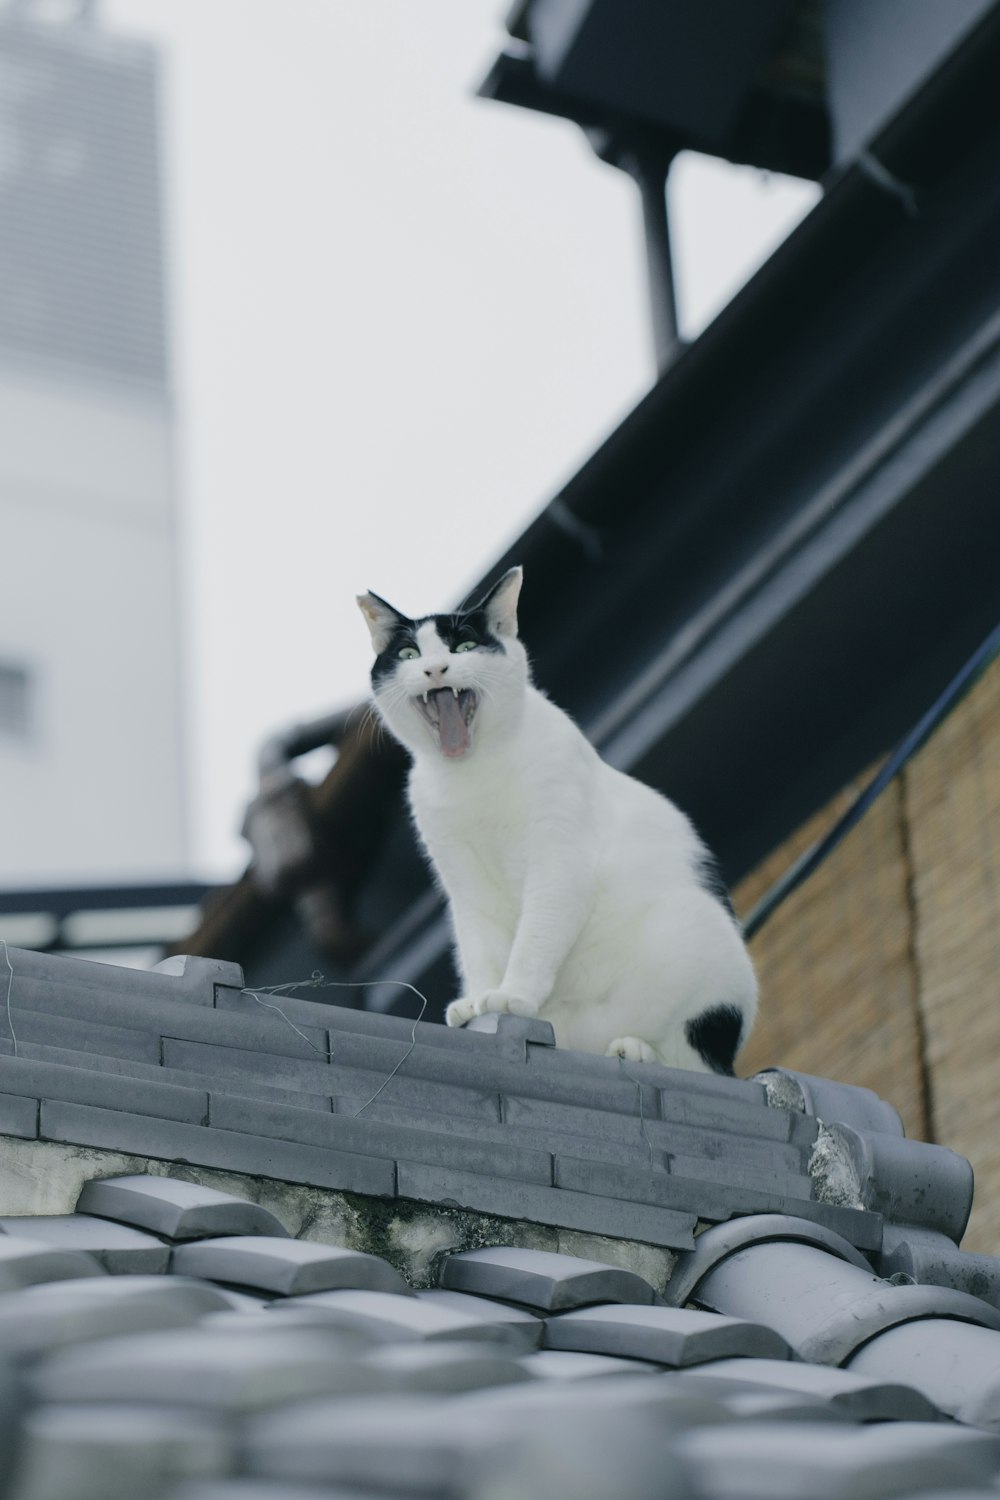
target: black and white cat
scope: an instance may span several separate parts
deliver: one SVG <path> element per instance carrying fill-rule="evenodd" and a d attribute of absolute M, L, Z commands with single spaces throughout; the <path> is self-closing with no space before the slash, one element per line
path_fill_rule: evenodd
<path fill-rule="evenodd" d="M 372 592 L 358 597 L 377 654 L 371 678 L 377 712 L 413 757 L 408 793 L 416 826 L 449 901 L 464 995 L 446 1010 L 449 1026 L 491 1010 L 550 1020 L 558 1044 L 589 1052 L 731 1074 L 736 1053 L 750 1030 L 756 1007 L 755 975 L 735 920 L 712 879 L 712 859 L 684 814 L 670 800 L 605 763 L 568 716 L 533 686 L 526 652 L 517 635 L 517 605 L 523 573 L 514 567 L 477 606 L 455 614 L 408 618 Z"/>

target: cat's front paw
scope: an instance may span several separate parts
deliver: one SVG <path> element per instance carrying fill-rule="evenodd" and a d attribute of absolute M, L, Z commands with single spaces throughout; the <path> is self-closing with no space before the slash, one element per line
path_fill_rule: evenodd
<path fill-rule="evenodd" d="M 475 1016 L 482 1013 L 477 1007 L 477 1000 L 473 997 L 462 997 L 450 1003 L 447 1007 L 445 1013 L 445 1024 L 452 1027 L 459 1027 Z"/>
<path fill-rule="evenodd" d="M 508 1013 L 528 1017 L 537 1016 L 539 1007 L 537 1003 L 498 989 L 484 991 L 475 997 L 463 997 L 450 1003 L 445 1012 L 445 1023 L 450 1026 L 461 1026 L 473 1017 L 488 1013 Z"/>
<path fill-rule="evenodd" d="M 611 1057 L 618 1057 L 624 1061 L 655 1062 L 659 1060 L 657 1055 L 653 1048 L 642 1039 L 632 1036 L 625 1036 L 611 1040 L 604 1055 Z"/>

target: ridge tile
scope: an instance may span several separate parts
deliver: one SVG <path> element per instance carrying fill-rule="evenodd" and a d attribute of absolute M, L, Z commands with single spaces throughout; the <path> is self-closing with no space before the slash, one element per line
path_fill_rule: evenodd
<path fill-rule="evenodd" d="M 782 1336 L 771 1328 L 739 1319 L 677 1308 L 611 1304 L 551 1316 L 546 1320 L 544 1347 L 649 1360 L 675 1368 L 738 1355 L 775 1359 L 789 1358 L 789 1347 Z"/>
<path fill-rule="evenodd" d="M 197 1240 L 174 1247 L 170 1267 L 175 1274 L 203 1278 L 285 1297 L 343 1288 L 360 1288 L 407 1297 L 412 1295 L 402 1277 L 386 1261 L 365 1252 L 302 1240 L 254 1235 Z"/>
<path fill-rule="evenodd" d="M 62 1250 L 89 1252 L 110 1274 L 128 1273 L 148 1275 L 166 1271 L 171 1250 L 162 1241 L 137 1229 L 79 1213 L 65 1215 L 0 1217 L 0 1233 L 13 1239 L 38 1241 Z"/>
<path fill-rule="evenodd" d="M 653 1287 L 636 1273 L 612 1266 L 559 1253 L 512 1247 L 496 1246 L 450 1255 L 444 1261 L 440 1279 L 442 1287 L 517 1303 L 541 1312 L 564 1311 L 592 1303 L 627 1302 L 633 1304 L 651 1303 L 656 1299 Z"/>
<path fill-rule="evenodd" d="M 77 1214 L 88 1214 L 149 1231 L 175 1241 L 234 1235 L 245 1236 L 259 1234 L 275 1237 L 285 1237 L 288 1232 L 275 1215 L 259 1205 L 184 1179 L 146 1174 L 137 1174 L 111 1178 L 93 1179 L 84 1185 L 76 1205 Z"/>

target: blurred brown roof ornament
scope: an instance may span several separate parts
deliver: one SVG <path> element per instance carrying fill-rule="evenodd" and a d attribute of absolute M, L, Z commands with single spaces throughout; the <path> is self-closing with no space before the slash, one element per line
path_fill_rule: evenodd
<path fill-rule="evenodd" d="M 381 848 L 385 833 L 396 813 L 406 760 L 398 746 L 382 737 L 363 705 L 276 733 L 262 745 L 258 759 L 260 790 L 247 809 L 241 831 L 251 846 L 253 859 L 239 882 L 215 894 L 208 902 L 198 929 L 179 944 L 188 953 L 245 961 L 263 926 L 291 908 L 318 949 L 332 960 L 348 963 L 362 952 L 370 940 L 353 919 L 354 900 Z M 318 785 L 311 785 L 292 769 L 296 759 L 328 744 L 338 752 L 332 768 Z"/>

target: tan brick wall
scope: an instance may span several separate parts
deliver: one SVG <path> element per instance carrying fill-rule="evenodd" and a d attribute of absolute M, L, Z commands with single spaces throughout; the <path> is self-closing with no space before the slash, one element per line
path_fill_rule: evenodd
<path fill-rule="evenodd" d="M 965 1247 L 1000 1253 L 1000 667 L 997 663 L 819 870 L 785 903 L 754 939 L 752 950 L 761 982 L 761 1018 L 739 1064 L 742 1073 L 773 1062 L 871 1087 L 896 1105 L 911 1136 L 940 1141 L 970 1158 L 977 1173 L 976 1203 Z M 799 853 L 826 830 L 867 779 L 867 772 L 761 864 L 733 893 L 738 912 L 745 914 Z"/>

